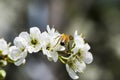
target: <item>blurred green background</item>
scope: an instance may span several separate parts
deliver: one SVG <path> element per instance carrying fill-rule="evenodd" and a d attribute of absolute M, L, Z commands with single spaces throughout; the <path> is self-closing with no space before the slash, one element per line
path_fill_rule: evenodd
<path fill-rule="evenodd" d="M 52 28 L 53 25 L 60 33 L 65 33 L 73 35 L 75 30 L 78 30 L 79 33 L 83 33 L 84 37 L 85 35 L 85 40 L 90 44 L 91 48 L 91 52 L 93 53 L 94 59 L 93 63 L 89 65 L 87 65 L 87 68 L 84 73 L 80 75 L 80 79 L 78 80 L 120 80 L 120 27 L 120 0 L 0 0 L 0 38 L 5 38 L 8 42 L 12 42 L 16 36 L 18 36 L 20 32 L 25 31 L 29 31 L 30 26 L 31 27 L 36 26 L 40 28 L 42 32 L 46 30 L 46 26 L 49 24 Z M 17 67 L 12 64 L 10 64 L 4 69 L 7 71 L 7 75 L 6 80 L 72 80 L 67 73 L 67 72 L 64 65 L 59 62 L 56 63 L 48 61 L 46 56 L 43 56 L 42 53 L 34 53 L 29 55 L 28 55 L 26 64 L 22 66 Z"/>

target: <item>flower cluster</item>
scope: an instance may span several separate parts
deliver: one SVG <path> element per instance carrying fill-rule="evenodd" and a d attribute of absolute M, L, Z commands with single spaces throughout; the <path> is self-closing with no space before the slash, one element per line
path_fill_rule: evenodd
<path fill-rule="evenodd" d="M 93 60 L 92 54 L 89 52 L 90 46 L 86 43 L 82 37 L 82 35 L 78 35 L 77 31 L 75 31 L 74 36 L 70 36 L 65 34 L 61 34 L 53 28 L 51 28 L 51 30 L 49 26 L 47 26 L 47 30 L 43 32 L 41 32 L 39 28 L 35 27 L 30 28 L 30 29 L 29 33 L 25 31 L 20 33 L 19 36 L 16 37 L 13 42 L 14 45 L 10 46 L 10 44 L 6 44 L 8 43 L 3 39 L 0 39 L 0 61 L 2 64 L 1 66 L 6 66 L 8 62 L 9 63 L 13 63 L 17 66 L 18 66 L 25 63 L 26 61 L 25 57 L 26 58 L 28 54 L 35 53 L 42 51 L 43 55 L 46 55 L 48 59 L 48 60 L 56 62 L 59 60 L 64 64 L 66 65 L 66 69 L 71 78 L 76 79 L 80 78 L 79 77 L 79 73 L 82 73 L 86 67 L 86 64 L 90 64 Z"/>

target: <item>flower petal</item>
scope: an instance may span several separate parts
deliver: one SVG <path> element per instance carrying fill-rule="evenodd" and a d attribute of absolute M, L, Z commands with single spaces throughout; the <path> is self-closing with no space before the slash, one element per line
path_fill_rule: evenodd
<path fill-rule="evenodd" d="M 76 65 L 75 72 L 79 72 L 80 74 L 80 72 L 84 72 L 85 68 L 86 68 L 86 64 L 82 61 L 79 61 L 77 59 L 74 65 L 75 67 Z"/>
<path fill-rule="evenodd" d="M 78 79 L 80 77 L 68 66 L 70 65 L 66 64 L 66 69 L 69 75 L 72 79 Z"/>
<path fill-rule="evenodd" d="M 83 55 L 83 61 L 88 64 L 89 64 L 93 61 L 93 57 L 91 53 L 89 52 L 85 52 Z"/>
<path fill-rule="evenodd" d="M 16 66 L 20 66 L 20 65 L 25 63 L 27 61 L 25 59 L 21 59 L 14 63 Z"/>
<path fill-rule="evenodd" d="M 88 51 L 90 48 L 89 44 L 87 43 L 85 44 L 84 45 L 83 50 L 86 51 Z"/>
<path fill-rule="evenodd" d="M 21 37 L 16 37 L 14 40 L 14 45 L 20 48 L 20 49 L 24 49 L 27 44 L 27 42 L 25 41 L 26 40 Z"/>
<path fill-rule="evenodd" d="M 50 28 L 48 24 L 47 27 L 47 31 L 50 32 Z"/>
<path fill-rule="evenodd" d="M 29 53 L 30 53 L 34 52 L 34 47 L 32 46 L 27 46 L 27 49 Z"/>
<path fill-rule="evenodd" d="M 56 52 L 50 52 L 51 55 L 54 62 L 57 62 L 58 58 L 58 53 Z"/>
<path fill-rule="evenodd" d="M 0 49 L 1 53 L 0 54 L 5 55 L 9 54 L 8 53 L 8 47 L 7 43 L 4 39 L 0 39 Z"/>
<path fill-rule="evenodd" d="M 45 49 L 47 48 L 43 48 L 42 50 L 44 55 L 47 55 L 47 57 L 52 57 L 48 50 Z"/>
<path fill-rule="evenodd" d="M 34 48 L 34 52 L 39 52 L 41 48 L 41 47 L 40 43 L 38 46 L 37 44 Z"/>
<path fill-rule="evenodd" d="M 24 38 L 27 42 L 30 42 L 31 38 L 30 40 L 30 35 L 26 32 L 22 32 L 19 34 L 19 38 L 20 37 Z"/>
<path fill-rule="evenodd" d="M 41 32 L 39 28 L 37 27 L 33 27 L 31 28 L 30 29 L 30 34 L 33 39 L 35 38 L 36 39 L 40 39 L 40 36 Z"/>

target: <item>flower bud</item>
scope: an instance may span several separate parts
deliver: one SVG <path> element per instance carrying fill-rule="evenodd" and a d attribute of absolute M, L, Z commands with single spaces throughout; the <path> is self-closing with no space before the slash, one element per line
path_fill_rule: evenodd
<path fill-rule="evenodd" d="M 4 70 L 0 70 L 0 80 L 3 80 L 6 76 L 6 72 Z"/>
<path fill-rule="evenodd" d="M 0 60 L 0 66 L 4 67 L 5 66 L 7 65 L 7 61 L 3 60 Z"/>

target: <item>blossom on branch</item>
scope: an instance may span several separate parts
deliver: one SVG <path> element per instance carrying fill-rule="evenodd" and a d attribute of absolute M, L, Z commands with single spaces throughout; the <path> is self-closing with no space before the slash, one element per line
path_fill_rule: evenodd
<path fill-rule="evenodd" d="M 14 64 L 17 66 L 18 66 L 25 63 L 26 60 L 25 59 L 27 55 L 27 51 L 26 50 L 22 51 L 19 47 L 13 46 L 11 46 L 10 49 L 10 53 L 8 55 L 11 60 L 13 60 Z"/>
<path fill-rule="evenodd" d="M 23 38 L 24 40 L 25 38 L 26 46 L 26 47 L 29 53 L 38 52 L 41 48 L 41 33 L 39 29 L 40 28 L 35 27 L 31 27 L 33 28 L 30 28 L 30 34 L 26 32 L 21 32 L 19 36 Z"/>
<path fill-rule="evenodd" d="M 86 44 L 84 40 L 79 34 L 78 36 L 77 31 L 75 31 L 74 35 L 74 39 L 73 42 L 74 40 L 72 47 L 71 52 L 72 50 L 71 56 L 67 59 L 66 68 L 71 78 L 76 79 L 80 78 L 78 77 L 80 76 L 76 75 L 82 72 L 84 72 L 85 68 L 86 68 L 86 64 L 90 64 L 93 60 L 93 56 L 92 55 L 89 51 L 90 47 L 87 42 Z"/>
<path fill-rule="evenodd" d="M 14 42 L 13 40 L 14 45 L 11 46 L 7 44 L 7 43 L 4 39 L 0 39 L 0 62 L 2 62 L 2 66 L 1 64 L 0 67 L 3 66 L 3 61 L 6 67 L 7 63 L 13 63 L 17 66 L 21 66 L 20 65 L 25 63 L 26 62 L 26 58 L 28 55 L 28 53 L 36 53 L 41 51 L 44 54 L 42 55 L 46 55 L 49 61 L 53 61 L 56 62 L 59 60 L 64 64 L 65 64 L 67 72 L 68 72 L 69 76 L 73 79 L 78 79 L 80 73 L 83 73 L 86 68 L 86 64 L 90 64 L 93 60 L 93 57 L 91 52 L 89 52 L 90 48 L 89 44 L 85 42 L 83 37 L 81 36 L 83 35 L 78 35 L 77 31 L 75 31 L 74 36 L 69 35 L 62 33 L 64 34 L 62 34 L 55 30 L 55 28 L 50 28 L 48 24 L 47 27 L 47 31 L 41 32 L 39 28 L 35 27 L 30 28 L 30 32 L 29 33 L 26 31 L 20 33 L 19 36 L 15 37 Z"/>
<path fill-rule="evenodd" d="M 47 55 L 47 58 L 51 61 L 52 59 L 55 63 L 58 59 L 58 52 L 56 51 L 61 51 L 65 50 L 65 47 L 58 44 L 57 44 L 59 40 L 60 33 L 59 33 L 56 31 L 55 30 L 53 27 L 51 30 L 49 26 L 47 26 L 47 32 L 43 32 L 42 35 L 42 41 L 43 39 L 42 44 L 42 50 L 44 55 Z"/>

